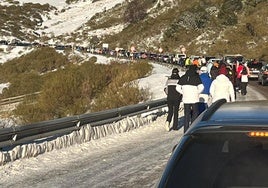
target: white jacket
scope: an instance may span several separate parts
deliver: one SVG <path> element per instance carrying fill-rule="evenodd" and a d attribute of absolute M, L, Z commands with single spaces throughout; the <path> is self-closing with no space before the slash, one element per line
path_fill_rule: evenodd
<path fill-rule="evenodd" d="M 210 94 L 212 98 L 212 103 L 220 99 L 226 99 L 228 103 L 229 102 L 233 102 L 235 101 L 235 97 L 234 88 L 232 83 L 227 76 L 221 74 L 217 76 L 215 80 L 214 79 L 210 87 Z"/>
<path fill-rule="evenodd" d="M 191 104 L 198 103 L 199 101 L 199 94 L 203 91 L 204 87 L 203 84 L 200 84 L 196 86 L 192 85 L 186 85 L 180 86 L 182 85 L 177 85 L 176 90 L 181 93 L 183 94 L 182 101 L 185 104 Z"/>

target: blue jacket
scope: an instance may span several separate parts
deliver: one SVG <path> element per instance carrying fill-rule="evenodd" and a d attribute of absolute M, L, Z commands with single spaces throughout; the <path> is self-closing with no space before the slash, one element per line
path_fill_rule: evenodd
<path fill-rule="evenodd" d="M 204 91 L 203 89 L 202 94 L 208 94 L 208 95 L 210 94 L 209 90 L 212 82 L 212 80 L 209 75 L 208 73 L 202 73 L 200 74 L 200 78 L 202 82 L 202 83 L 204 86 Z"/>

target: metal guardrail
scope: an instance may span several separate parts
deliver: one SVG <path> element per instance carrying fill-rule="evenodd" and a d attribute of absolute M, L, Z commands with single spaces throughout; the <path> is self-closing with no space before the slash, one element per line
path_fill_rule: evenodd
<path fill-rule="evenodd" d="M 93 127 L 110 123 L 118 121 L 124 118 L 133 116 L 159 109 L 167 106 L 166 98 L 156 100 L 138 104 L 97 112 L 69 117 L 61 118 L 53 120 L 45 121 L 27 125 L 0 129 L 0 148 L 9 147 L 13 147 L 22 144 L 32 142 L 38 139 L 43 139 L 49 137 L 54 137 L 70 133 L 75 130 L 79 130 L 81 126 L 89 124 Z"/>

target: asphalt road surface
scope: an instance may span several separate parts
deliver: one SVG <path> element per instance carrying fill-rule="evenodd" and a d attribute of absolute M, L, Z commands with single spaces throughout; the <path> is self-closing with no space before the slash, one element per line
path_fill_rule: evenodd
<path fill-rule="evenodd" d="M 257 79 L 251 79 L 249 82 L 249 86 L 260 93 L 260 94 L 264 95 L 268 100 L 268 86 L 262 86 L 262 85 L 258 83 Z"/>

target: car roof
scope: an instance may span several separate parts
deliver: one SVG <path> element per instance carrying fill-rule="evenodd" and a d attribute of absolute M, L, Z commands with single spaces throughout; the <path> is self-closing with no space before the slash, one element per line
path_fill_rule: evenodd
<path fill-rule="evenodd" d="M 225 99 L 221 99 L 210 106 L 210 108 L 202 114 L 200 116 L 197 121 L 193 122 L 190 132 L 193 132 L 201 128 L 208 127 L 211 129 L 215 128 L 216 129 L 220 128 L 228 127 L 228 129 L 236 129 L 240 127 L 248 128 L 261 127 L 268 129 L 268 100 L 244 101 L 229 102 L 227 103 Z"/>
<path fill-rule="evenodd" d="M 244 56 L 242 54 L 225 54 L 224 57 L 233 57 Z"/>
<path fill-rule="evenodd" d="M 220 58 L 212 58 L 207 61 L 209 62 L 218 61 L 222 61 L 222 59 Z"/>
<path fill-rule="evenodd" d="M 233 121 L 239 120 L 240 121 L 244 121 L 256 119 L 258 122 L 260 119 L 264 119 L 268 120 L 268 105 L 267 101 L 240 101 L 238 102 L 226 103 L 224 104 L 211 116 L 210 120 L 213 121 L 223 121 L 229 119 Z"/>

